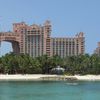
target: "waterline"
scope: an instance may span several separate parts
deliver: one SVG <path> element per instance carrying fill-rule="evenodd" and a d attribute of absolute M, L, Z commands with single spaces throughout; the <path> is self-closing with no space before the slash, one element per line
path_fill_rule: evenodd
<path fill-rule="evenodd" d="M 20 74 L 16 74 L 14 75 L 0 75 L 0 81 L 4 80 L 11 81 L 15 81 L 13 80 L 17 81 L 16 80 L 20 81 L 23 80 L 21 81 L 28 80 L 55 80 L 53 81 L 58 80 L 58 81 L 60 80 L 63 81 L 61 80 L 66 80 L 64 81 L 69 80 L 73 80 L 88 81 L 100 81 L 100 75 L 86 75 L 82 76 L 78 75 L 71 76 L 63 75 L 52 75 L 38 74 L 26 74 L 24 75 Z"/>

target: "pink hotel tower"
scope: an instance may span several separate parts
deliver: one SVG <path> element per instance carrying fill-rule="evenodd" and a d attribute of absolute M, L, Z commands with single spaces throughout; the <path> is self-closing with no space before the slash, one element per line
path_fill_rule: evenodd
<path fill-rule="evenodd" d="M 30 26 L 29 26 L 23 22 L 19 23 L 14 23 L 13 26 L 13 31 L 11 32 L 0 32 L 0 42 L 4 41 L 11 42 L 12 44 L 13 52 L 17 54 L 21 53 L 28 54 L 33 57 L 36 57 L 41 56 L 47 54 L 45 55 L 51 56 L 58 55 L 63 58 L 67 56 L 71 56 L 75 55 L 84 54 L 85 50 L 85 39 L 83 35 L 85 34 L 82 32 L 81 32 L 74 37 L 64 37 L 66 38 L 51 37 L 51 26 L 50 21 L 46 21 L 43 25 L 38 25 L 34 24 Z"/>

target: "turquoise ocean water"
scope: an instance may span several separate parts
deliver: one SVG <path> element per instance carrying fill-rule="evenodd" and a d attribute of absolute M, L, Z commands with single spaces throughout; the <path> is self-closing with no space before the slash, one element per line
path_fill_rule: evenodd
<path fill-rule="evenodd" d="M 62 82 L 46 81 L 17 81 L 18 82 L 14 81 L 15 82 L 8 81 L 2 82 L 4 81 L 0 81 L 0 100 L 100 100 L 100 82 L 85 82 L 87 81 L 81 82 L 69 82 L 63 81 L 65 82 L 61 81 Z"/>

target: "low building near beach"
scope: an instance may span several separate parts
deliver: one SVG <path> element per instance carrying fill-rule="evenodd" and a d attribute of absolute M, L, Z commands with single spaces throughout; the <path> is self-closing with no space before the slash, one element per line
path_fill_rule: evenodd
<path fill-rule="evenodd" d="M 51 70 L 52 75 L 53 74 L 55 74 L 60 75 L 64 73 L 65 69 L 59 66 L 56 67 Z"/>

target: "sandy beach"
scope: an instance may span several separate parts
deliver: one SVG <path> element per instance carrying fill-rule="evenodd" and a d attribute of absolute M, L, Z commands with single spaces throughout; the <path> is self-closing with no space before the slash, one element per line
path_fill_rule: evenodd
<path fill-rule="evenodd" d="M 35 74 L 27 74 L 29 75 L 25 74 L 26 75 L 19 74 L 15 74 L 17 75 L 0 75 L 0 80 L 41 80 L 42 76 L 43 78 L 46 77 L 57 77 L 57 75 L 49 75 Z"/>
<path fill-rule="evenodd" d="M 86 75 L 82 76 L 78 75 L 73 76 L 75 77 L 79 80 L 83 80 L 92 81 L 100 81 L 100 75 Z"/>
<path fill-rule="evenodd" d="M 89 81 L 100 81 L 100 75 L 86 75 L 82 76 L 78 75 L 73 76 L 59 75 L 48 75 L 38 74 L 26 75 L 28 74 L 24 75 L 19 74 L 17 75 L 0 75 L 0 81 L 5 80 L 9 80 L 7 81 L 12 80 L 34 80 L 32 81 L 37 80 L 75 80 L 86 81 L 84 80 Z"/>

